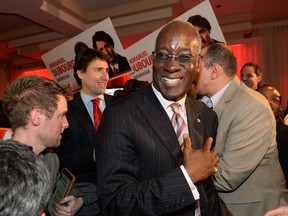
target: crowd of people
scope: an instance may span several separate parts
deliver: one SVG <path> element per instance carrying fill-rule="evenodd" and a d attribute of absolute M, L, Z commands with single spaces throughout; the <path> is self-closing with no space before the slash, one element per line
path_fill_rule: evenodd
<path fill-rule="evenodd" d="M 37 76 L 24 76 L 13 81 L 4 93 L 2 101 L 4 110 L 13 133 L 8 140 L 0 140 L 0 216 L 33 215 L 37 216 L 45 214 L 55 216 L 147 215 L 242 216 L 264 216 L 288 215 L 288 192 L 287 188 L 288 170 L 287 152 L 288 126 L 285 124 L 281 93 L 272 85 L 262 85 L 262 68 L 258 65 L 250 61 L 242 67 L 240 80 L 237 76 L 237 60 L 233 52 L 225 43 L 214 40 L 210 36 L 211 27 L 209 21 L 197 14 L 186 21 L 172 21 L 162 28 L 157 36 L 153 53 L 153 82 L 149 83 L 131 79 L 127 82 L 120 95 L 112 96 L 105 93 L 109 78 L 118 72 L 112 72 L 114 66 L 119 70 L 119 65 L 112 60 L 114 43 L 111 37 L 104 32 L 96 32 L 93 38 L 93 49 L 80 42 L 75 45 L 74 77 L 81 88 L 76 97 L 67 86 L 63 88 L 55 81 Z M 46 210 L 60 171 L 64 168 L 69 169 L 77 179 L 70 193 L 56 203 L 52 211 Z"/>

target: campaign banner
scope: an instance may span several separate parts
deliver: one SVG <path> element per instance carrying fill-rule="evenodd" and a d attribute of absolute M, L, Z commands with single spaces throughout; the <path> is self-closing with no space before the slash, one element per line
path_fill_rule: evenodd
<path fill-rule="evenodd" d="M 154 50 L 156 38 L 158 34 L 163 27 L 156 30 L 137 42 L 132 45 L 125 50 L 127 54 L 128 59 L 133 71 L 130 75 L 130 77 L 136 79 L 145 81 L 152 82 L 152 53 Z M 226 43 L 225 39 L 215 15 L 211 5 L 209 1 L 204 1 L 198 5 L 174 19 L 175 20 L 180 20 L 187 21 L 190 16 L 199 15 L 206 18 L 210 22 L 211 28 L 210 37 L 218 41 Z"/>
<path fill-rule="evenodd" d="M 80 88 L 77 83 L 73 73 L 74 62 L 75 56 L 74 47 L 77 42 L 82 42 L 86 44 L 89 48 L 93 48 L 92 39 L 93 36 L 96 32 L 103 31 L 111 37 L 114 42 L 114 50 L 115 52 L 121 60 L 126 58 L 126 54 L 125 50 L 124 50 L 110 18 L 106 18 L 106 19 L 100 22 L 95 25 L 72 38 L 41 56 L 44 63 L 53 77 L 60 85 L 65 86 L 70 86 L 74 92 Z M 124 73 L 118 73 L 111 76 L 109 72 L 110 80 L 116 79 L 132 71 L 130 65 L 128 71 L 126 66 Z"/>

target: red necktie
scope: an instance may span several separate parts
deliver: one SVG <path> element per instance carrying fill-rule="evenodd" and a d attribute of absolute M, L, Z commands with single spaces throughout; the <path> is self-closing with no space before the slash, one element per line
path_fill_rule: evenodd
<path fill-rule="evenodd" d="M 99 107 L 100 102 L 100 98 L 96 98 L 96 99 L 91 100 L 93 104 L 93 111 L 94 121 L 94 125 L 96 129 L 97 132 L 101 119 L 102 113 L 102 112 Z"/>
<path fill-rule="evenodd" d="M 113 71 L 115 75 L 116 74 L 120 71 L 115 67 L 113 67 Z"/>

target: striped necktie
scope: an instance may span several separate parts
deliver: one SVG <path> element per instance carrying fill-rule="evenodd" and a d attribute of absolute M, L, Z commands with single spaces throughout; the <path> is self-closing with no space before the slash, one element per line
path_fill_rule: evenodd
<path fill-rule="evenodd" d="M 180 144 L 182 151 L 183 151 L 182 143 L 183 143 L 183 133 L 186 126 L 186 124 L 183 118 L 180 114 L 179 108 L 180 110 L 180 104 L 175 102 L 170 105 L 170 106 L 173 112 L 173 115 L 171 121 Z M 196 206 L 195 212 L 195 216 L 201 216 L 200 207 L 200 200 L 196 200 L 195 208 Z"/>
<path fill-rule="evenodd" d="M 173 115 L 171 121 L 176 134 L 180 144 L 181 145 L 183 141 L 183 134 L 186 124 L 183 118 L 180 114 L 179 110 L 180 108 L 180 104 L 175 102 L 170 105 L 170 106 L 173 112 Z"/>

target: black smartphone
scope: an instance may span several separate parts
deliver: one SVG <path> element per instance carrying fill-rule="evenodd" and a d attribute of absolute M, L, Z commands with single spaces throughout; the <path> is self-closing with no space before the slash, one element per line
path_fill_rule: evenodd
<path fill-rule="evenodd" d="M 63 169 L 58 177 L 55 185 L 53 194 L 49 203 L 48 208 L 49 213 L 51 213 L 53 211 L 55 203 L 60 203 L 60 202 L 65 196 L 69 195 L 70 191 L 71 191 L 76 178 L 67 168 L 63 168 Z"/>

